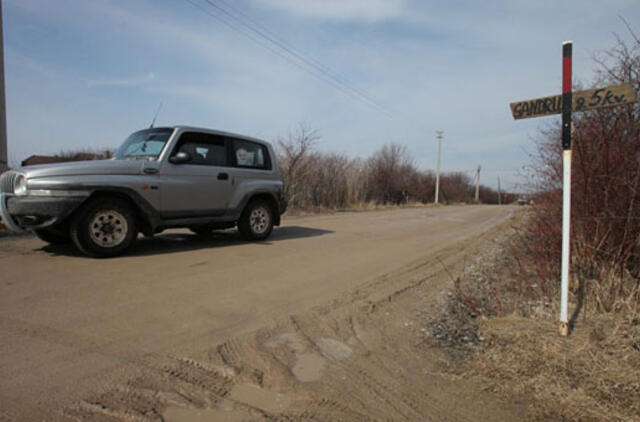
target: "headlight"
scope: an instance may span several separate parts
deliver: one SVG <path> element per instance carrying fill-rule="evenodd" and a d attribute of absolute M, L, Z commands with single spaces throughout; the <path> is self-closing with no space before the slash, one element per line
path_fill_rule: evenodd
<path fill-rule="evenodd" d="M 26 195 L 27 193 L 27 179 L 24 175 L 20 174 L 15 178 L 14 183 L 14 194 L 19 195 Z"/>

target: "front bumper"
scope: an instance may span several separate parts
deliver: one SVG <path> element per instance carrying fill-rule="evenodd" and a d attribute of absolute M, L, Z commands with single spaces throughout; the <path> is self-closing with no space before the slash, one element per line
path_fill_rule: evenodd
<path fill-rule="evenodd" d="M 0 217 L 4 225 L 10 230 L 16 233 L 23 233 L 26 231 L 20 227 L 13 219 L 8 210 L 7 203 L 7 199 L 13 195 L 1 192 L 0 193 Z"/>
<path fill-rule="evenodd" d="M 25 229 L 34 228 L 36 229 L 54 226 L 60 223 L 74 211 L 86 198 L 84 197 L 38 197 L 20 196 L 4 193 L 0 193 L 0 216 L 5 225 L 11 230 L 17 233 L 23 233 Z"/>

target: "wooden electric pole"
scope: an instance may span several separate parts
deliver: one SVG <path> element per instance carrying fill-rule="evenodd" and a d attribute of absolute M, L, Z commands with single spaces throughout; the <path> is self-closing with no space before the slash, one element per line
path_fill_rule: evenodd
<path fill-rule="evenodd" d="M 5 88 L 4 65 L 4 49 L 3 34 L 2 11 L 2 0 L 0 0 L 0 173 L 8 169 L 8 154 L 7 141 L 6 118 Z"/>
<path fill-rule="evenodd" d="M 444 131 L 436 131 L 438 143 L 437 164 L 436 177 L 435 198 L 434 203 L 438 205 L 439 199 L 439 193 L 440 171 L 441 148 L 441 142 L 443 135 Z"/>
<path fill-rule="evenodd" d="M 479 165 L 478 165 L 476 177 L 475 197 L 475 202 L 478 203 L 479 203 L 479 186 L 481 166 Z"/>

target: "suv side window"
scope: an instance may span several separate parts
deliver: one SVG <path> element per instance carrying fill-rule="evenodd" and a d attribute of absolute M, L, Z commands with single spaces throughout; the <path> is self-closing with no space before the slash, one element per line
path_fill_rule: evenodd
<path fill-rule="evenodd" d="M 267 148 L 261 144 L 249 141 L 237 139 L 233 139 L 233 153 L 234 165 L 238 167 L 258 169 L 267 170 L 271 170 L 271 163 Z"/>
<path fill-rule="evenodd" d="M 174 151 L 174 154 L 181 152 L 187 152 L 191 157 L 189 164 L 199 165 L 220 166 L 229 166 L 228 157 L 224 137 L 211 134 L 192 132 L 187 132 L 182 134 Z"/>

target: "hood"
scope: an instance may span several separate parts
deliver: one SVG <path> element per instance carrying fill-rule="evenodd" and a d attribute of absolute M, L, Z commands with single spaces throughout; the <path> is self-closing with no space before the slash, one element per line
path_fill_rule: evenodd
<path fill-rule="evenodd" d="M 131 175 L 140 174 L 146 161 L 130 160 L 94 160 L 92 161 L 82 161 L 37 165 L 20 168 L 18 171 L 24 174 L 29 179 L 57 176 L 96 175 Z"/>

